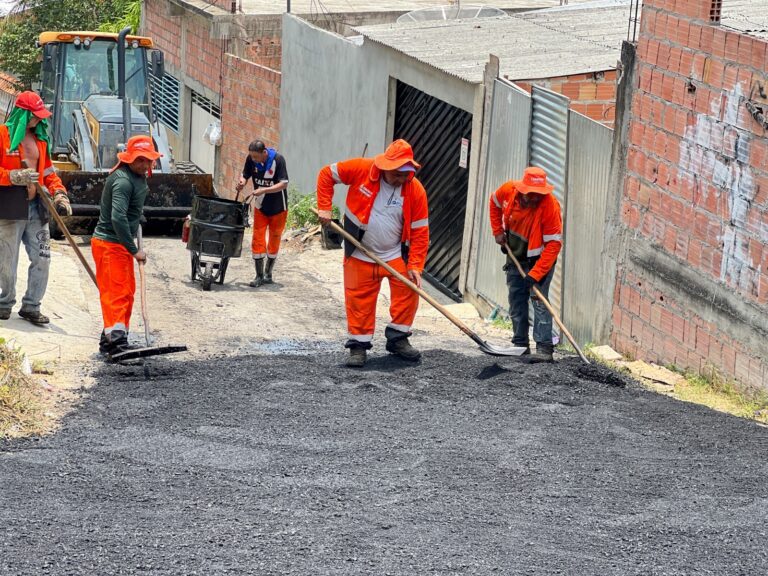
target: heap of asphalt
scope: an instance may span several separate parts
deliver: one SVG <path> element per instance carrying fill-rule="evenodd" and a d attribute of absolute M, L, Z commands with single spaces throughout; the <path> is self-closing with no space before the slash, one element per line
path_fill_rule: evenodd
<path fill-rule="evenodd" d="M 142 366 L 108 366 L 98 370 L 98 384 L 51 438 L 0 443 L 0 575 L 73 575 L 152 574 L 163 575 L 476 574 L 671 575 L 764 573 L 768 562 L 768 430 L 752 423 L 639 389 L 611 371 L 568 358 L 552 366 L 430 350 L 418 366 L 387 357 L 373 358 L 364 370 L 344 369 L 342 353 L 307 356 L 269 355 L 191 361 L 170 357 L 154 361 L 147 381 Z"/>

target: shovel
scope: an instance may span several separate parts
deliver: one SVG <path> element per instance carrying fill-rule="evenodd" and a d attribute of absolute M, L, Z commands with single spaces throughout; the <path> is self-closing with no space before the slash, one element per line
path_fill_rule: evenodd
<path fill-rule="evenodd" d="M 146 347 L 129 350 L 109 355 L 109 359 L 115 362 L 166 354 L 187 351 L 187 346 L 183 345 L 175 345 L 159 347 L 152 347 L 151 343 L 150 330 L 147 308 L 146 285 L 144 265 L 144 261 L 139 261 L 141 311 L 144 325 Z M 138 248 L 142 251 L 143 247 L 142 229 L 139 225 L 137 236 L 137 240 Z"/>
<path fill-rule="evenodd" d="M 536 285 L 532 288 L 535 295 L 544 305 L 550 313 L 558 326 L 562 331 L 573 346 L 579 356 L 584 363 L 591 364 L 582 351 L 549 302 Z M 508 255 L 515 265 L 520 275 L 524 278 L 526 274 L 524 270 L 510 248 L 509 244 L 505 242 L 504 247 Z"/>
<path fill-rule="evenodd" d="M 423 290 L 388 264 L 373 254 L 363 245 L 336 223 L 332 221 L 326 224 L 362 252 L 388 271 L 395 277 L 429 303 L 475 342 L 482 352 L 494 356 L 521 356 L 527 348 L 521 347 L 501 347 L 489 344 Z M 318 214 L 314 208 L 313 213 Z"/>

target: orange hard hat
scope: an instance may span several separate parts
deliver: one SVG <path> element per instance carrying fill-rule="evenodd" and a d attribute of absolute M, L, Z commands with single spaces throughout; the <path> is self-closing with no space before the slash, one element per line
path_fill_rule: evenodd
<path fill-rule="evenodd" d="M 415 169 L 422 167 L 413 159 L 413 150 L 409 143 L 402 139 L 398 139 L 391 143 L 387 148 L 385 152 L 374 157 L 374 164 L 378 169 L 386 171 L 391 170 L 397 170 L 407 165 L 411 165 Z"/>
<path fill-rule="evenodd" d="M 156 160 L 163 155 L 155 150 L 154 144 L 150 136 L 146 135 L 138 135 L 130 138 L 127 143 L 126 150 L 117 154 L 119 161 L 125 163 L 129 164 L 133 162 L 139 157 L 145 158 L 151 160 Z"/>
<path fill-rule="evenodd" d="M 536 167 L 529 167 L 524 170 L 523 180 L 512 181 L 512 183 L 519 192 L 524 194 L 533 193 L 544 195 L 550 194 L 554 190 L 554 186 L 547 183 L 547 177 L 546 173 L 542 168 Z"/>

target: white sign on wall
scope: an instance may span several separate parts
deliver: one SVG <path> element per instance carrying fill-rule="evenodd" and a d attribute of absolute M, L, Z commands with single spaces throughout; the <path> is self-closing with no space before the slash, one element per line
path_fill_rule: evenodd
<path fill-rule="evenodd" d="M 468 156 L 469 140 L 466 138 L 462 138 L 461 141 L 459 167 L 467 169 L 468 163 L 467 165 Z"/>

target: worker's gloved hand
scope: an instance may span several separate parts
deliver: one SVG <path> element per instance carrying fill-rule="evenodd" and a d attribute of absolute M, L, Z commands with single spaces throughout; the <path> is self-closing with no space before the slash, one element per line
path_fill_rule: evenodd
<path fill-rule="evenodd" d="M 39 178 L 39 173 L 34 170 L 29 168 L 10 170 L 9 176 L 12 184 L 18 186 L 25 186 L 37 182 Z"/>
<path fill-rule="evenodd" d="M 61 191 L 57 191 L 54 196 L 53 203 L 58 213 L 63 216 L 72 216 L 72 209 L 70 204 L 69 199 L 66 193 Z"/>
<path fill-rule="evenodd" d="M 524 282 L 529 291 L 533 289 L 533 287 L 537 285 L 538 281 L 529 274 L 527 274 L 523 279 Z"/>

